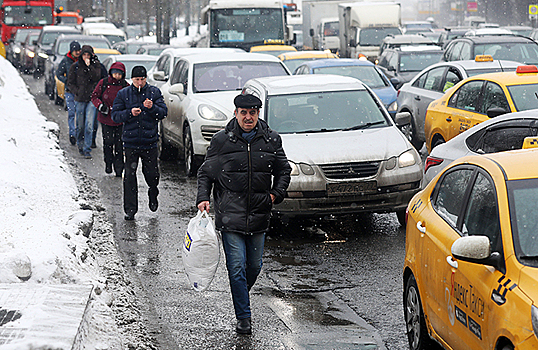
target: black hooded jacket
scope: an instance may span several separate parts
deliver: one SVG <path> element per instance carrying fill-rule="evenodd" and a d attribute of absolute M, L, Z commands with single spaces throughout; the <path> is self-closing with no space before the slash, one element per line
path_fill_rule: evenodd
<path fill-rule="evenodd" d="M 262 233 L 268 231 L 272 204 L 270 194 L 275 196 L 275 204 L 282 202 L 290 180 L 291 169 L 282 146 L 282 141 L 278 133 L 270 129 L 264 120 L 258 120 L 257 127 L 257 132 L 250 144 L 241 136 L 243 132 L 238 123 L 236 117 L 227 124 L 226 128 L 213 136 L 204 162 L 198 172 L 198 187 L 197 204 L 203 201 L 209 201 L 211 190 L 213 186 L 214 207 L 216 219 L 216 228 L 225 232 L 248 234 Z"/>

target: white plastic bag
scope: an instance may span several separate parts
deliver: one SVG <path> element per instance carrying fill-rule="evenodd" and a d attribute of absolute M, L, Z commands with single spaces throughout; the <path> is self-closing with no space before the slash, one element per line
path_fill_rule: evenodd
<path fill-rule="evenodd" d="M 185 272 L 189 281 L 191 286 L 197 291 L 204 291 L 208 288 L 216 273 L 220 257 L 220 250 L 219 239 L 216 232 L 211 218 L 208 216 L 207 211 L 198 211 L 198 215 L 190 220 L 183 244 L 182 255 Z"/>

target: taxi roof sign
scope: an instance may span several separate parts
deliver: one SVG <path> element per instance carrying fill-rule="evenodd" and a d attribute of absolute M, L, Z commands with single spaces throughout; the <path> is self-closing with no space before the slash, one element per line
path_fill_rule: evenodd
<path fill-rule="evenodd" d="M 264 44 L 284 44 L 284 40 L 280 39 L 265 39 L 264 42 Z"/>
<path fill-rule="evenodd" d="M 493 57 L 490 55 L 476 55 L 475 58 L 475 62 L 493 62 Z"/>
<path fill-rule="evenodd" d="M 523 144 L 522 149 L 525 149 L 538 148 L 538 137 L 526 137 L 524 140 Z"/>
<path fill-rule="evenodd" d="M 529 15 L 538 15 L 538 5 L 534 4 L 530 4 L 529 7 Z"/>
<path fill-rule="evenodd" d="M 518 66 L 516 70 L 516 74 L 534 73 L 538 73 L 538 67 L 534 65 L 521 65 L 523 66 Z"/>

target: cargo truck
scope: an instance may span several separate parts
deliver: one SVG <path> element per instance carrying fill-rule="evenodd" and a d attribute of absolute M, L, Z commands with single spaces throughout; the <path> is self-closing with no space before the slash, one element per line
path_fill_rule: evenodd
<path fill-rule="evenodd" d="M 291 44 L 293 36 L 293 27 L 286 25 L 283 2 L 279 0 L 258 0 L 254 1 L 244 0 L 210 0 L 209 4 L 202 11 L 201 22 L 208 25 L 208 36 L 197 44 L 198 47 L 226 47 L 239 48 L 249 51 L 252 46 L 262 45 L 270 43 L 277 44 Z"/>
<path fill-rule="evenodd" d="M 17 29 L 22 28 L 32 28 L 41 29 L 44 25 L 53 25 L 54 0 L 3 0 L 0 10 L 0 14 L 1 24 L 0 29 L 2 42 L 7 43 L 13 36 Z"/>
<path fill-rule="evenodd" d="M 330 0 L 303 0 L 302 4 L 303 18 L 303 46 L 305 50 L 324 50 L 328 49 L 334 52 L 338 51 L 340 46 L 338 16 L 338 4 L 342 2 L 341 0 L 334 1 Z"/>
<path fill-rule="evenodd" d="M 339 30 L 340 44 L 340 57 L 357 58 L 365 56 L 368 60 L 373 61 L 378 58 L 380 46 L 384 38 L 389 35 L 396 35 L 401 34 L 401 8 L 399 3 L 389 2 L 356 2 L 352 3 L 342 3 L 338 5 Z"/>

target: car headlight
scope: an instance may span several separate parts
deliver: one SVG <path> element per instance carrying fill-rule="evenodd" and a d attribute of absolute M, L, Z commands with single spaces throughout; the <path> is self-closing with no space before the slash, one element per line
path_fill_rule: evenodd
<path fill-rule="evenodd" d="M 533 305 L 531 307 L 531 311 L 532 329 L 534 330 L 534 334 L 537 338 L 538 336 L 538 307 L 537 307 Z"/>
<path fill-rule="evenodd" d="M 38 56 L 44 59 L 47 59 L 49 56 L 45 53 L 40 52 L 39 54 L 38 52 Z"/>
<path fill-rule="evenodd" d="M 226 115 L 213 106 L 202 104 L 203 105 L 199 105 L 198 110 L 199 115 L 204 119 L 209 120 L 227 120 L 227 119 Z"/>
<path fill-rule="evenodd" d="M 27 53 L 28 57 L 33 58 L 35 55 L 35 53 L 30 51 Z"/>
<path fill-rule="evenodd" d="M 14 52 L 17 54 L 20 54 L 21 50 L 19 47 L 15 47 L 17 48 L 14 48 Z"/>
<path fill-rule="evenodd" d="M 398 106 L 397 101 L 394 101 L 394 102 L 390 104 L 387 108 L 388 111 L 391 112 L 396 112 L 398 108 Z"/>
<path fill-rule="evenodd" d="M 315 173 L 314 169 L 309 165 L 304 163 L 300 163 L 299 166 L 300 169 L 303 174 L 308 175 L 314 175 Z"/>
<path fill-rule="evenodd" d="M 387 170 L 391 170 L 395 168 L 397 164 L 397 157 L 392 157 L 388 159 L 385 164 L 385 169 Z"/>
<path fill-rule="evenodd" d="M 294 163 L 295 162 L 289 161 L 289 165 L 290 165 L 292 170 L 290 175 L 294 176 L 298 176 L 299 174 L 299 170 L 298 166 Z"/>
<path fill-rule="evenodd" d="M 416 160 L 415 158 L 414 151 L 412 150 L 408 150 L 400 155 L 398 158 L 399 167 L 401 168 L 411 166 L 416 164 Z"/>

